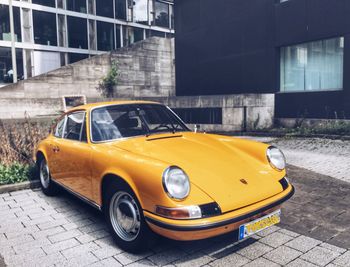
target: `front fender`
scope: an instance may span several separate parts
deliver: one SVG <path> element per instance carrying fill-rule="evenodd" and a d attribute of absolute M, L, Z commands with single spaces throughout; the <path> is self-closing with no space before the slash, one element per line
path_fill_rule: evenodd
<path fill-rule="evenodd" d="M 110 174 L 117 176 L 124 180 L 131 187 L 138 199 L 143 209 L 153 213 L 157 205 L 168 207 L 177 207 L 181 206 L 206 204 L 214 201 L 210 197 L 195 185 L 191 184 L 191 191 L 189 196 L 182 201 L 177 201 L 172 199 L 165 193 L 162 182 L 162 176 L 165 169 L 172 165 L 172 164 L 140 155 L 127 151 L 114 149 L 113 152 L 100 151 L 93 156 L 93 164 L 94 168 L 93 173 L 93 184 L 96 189 L 95 192 L 96 202 L 101 205 L 102 203 L 102 196 L 101 192 L 102 188 L 103 177 Z"/>

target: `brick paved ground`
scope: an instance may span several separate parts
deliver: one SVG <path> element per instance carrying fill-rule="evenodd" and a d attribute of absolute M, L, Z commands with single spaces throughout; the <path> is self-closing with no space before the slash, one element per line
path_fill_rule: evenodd
<path fill-rule="evenodd" d="M 0 194 L 0 252 L 8 266 L 78 266 L 91 265 L 95 266 L 108 265 L 118 266 L 125 265 L 135 266 L 150 265 L 162 265 L 199 266 L 208 264 L 212 266 L 263 266 L 277 266 L 281 265 L 294 266 L 324 266 L 331 263 L 337 266 L 344 266 L 345 263 L 350 264 L 350 251 L 317 240 L 279 227 L 273 227 L 258 235 L 239 244 L 234 244 L 232 235 L 225 236 L 204 241 L 184 243 L 161 239 L 156 247 L 139 255 L 133 255 L 123 252 L 115 246 L 111 239 L 101 214 L 70 196 L 64 193 L 60 197 L 48 198 L 39 191 L 26 190 L 8 194 Z"/>
<path fill-rule="evenodd" d="M 287 229 L 289 229 L 335 245 L 350 249 L 350 210 L 349 206 L 350 200 L 350 183 L 340 181 L 331 177 L 318 174 L 317 173 L 293 166 L 288 166 L 288 176 L 296 188 L 296 192 L 293 198 L 286 202 L 284 206 L 286 211 L 284 214 L 281 226 Z"/>
<path fill-rule="evenodd" d="M 138 255 L 133 255 L 123 252 L 115 246 L 111 239 L 101 214 L 65 193 L 55 198 L 48 198 L 39 191 L 26 190 L 0 195 L 0 267 L 3 263 L 2 256 L 8 266 L 80 266 L 88 265 L 97 266 L 147 266 L 151 265 L 186 266 L 310 266 L 350 266 L 349 236 L 345 234 L 349 232 L 348 183 L 298 168 L 290 167 L 289 175 L 297 187 L 296 196 L 283 208 L 283 223 L 278 227 L 273 227 L 239 244 L 234 244 L 232 234 L 208 240 L 185 243 L 161 239 L 155 248 Z M 347 157 L 347 153 L 341 154 L 343 144 L 335 151 L 325 149 L 322 153 Z M 337 173 L 329 169 L 322 164 L 323 158 L 320 158 L 321 163 L 317 163 L 319 173 Z M 283 149 L 289 147 L 294 148 L 287 139 L 284 144 L 281 140 L 268 140 L 276 143 Z M 347 176 L 345 172 L 335 178 L 346 180 Z M 304 161 L 298 159 L 301 167 Z M 310 152 L 309 157 L 318 153 Z M 341 171 L 347 170 L 348 164 Z M 311 170 L 314 166 L 306 166 Z"/>

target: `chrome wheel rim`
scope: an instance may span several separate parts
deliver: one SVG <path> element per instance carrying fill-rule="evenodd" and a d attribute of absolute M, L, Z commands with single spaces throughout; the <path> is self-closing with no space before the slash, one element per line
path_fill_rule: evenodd
<path fill-rule="evenodd" d="M 46 190 L 49 186 L 50 180 L 50 175 L 48 166 L 46 162 L 46 160 L 42 160 L 40 166 L 40 180 L 42 185 Z"/>
<path fill-rule="evenodd" d="M 123 240 L 128 242 L 132 241 L 136 239 L 140 231 L 141 222 L 140 219 L 140 212 L 136 202 L 132 196 L 125 192 L 121 191 L 114 194 L 111 200 L 109 209 L 112 226 L 117 235 Z"/>

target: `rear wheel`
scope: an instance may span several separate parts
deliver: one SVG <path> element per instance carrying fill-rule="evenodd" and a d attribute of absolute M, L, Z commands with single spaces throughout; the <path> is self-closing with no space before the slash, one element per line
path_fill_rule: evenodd
<path fill-rule="evenodd" d="M 58 189 L 57 187 L 52 181 L 49 168 L 46 160 L 43 156 L 39 161 L 38 163 L 39 171 L 39 175 L 41 187 L 45 195 L 52 196 L 56 195 L 58 193 Z"/>
<path fill-rule="evenodd" d="M 145 221 L 140 204 L 132 190 L 127 186 L 121 186 L 123 187 L 115 190 L 111 189 L 107 197 L 105 212 L 106 219 L 112 232 L 112 234 L 118 246 L 126 251 L 133 252 L 138 252 L 146 249 L 154 243 L 155 239 L 155 235 L 151 231 Z"/>

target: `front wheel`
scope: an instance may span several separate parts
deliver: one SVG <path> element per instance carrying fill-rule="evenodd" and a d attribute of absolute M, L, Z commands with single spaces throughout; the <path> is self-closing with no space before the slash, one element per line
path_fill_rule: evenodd
<path fill-rule="evenodd" d="M 56 195 L 58 192 L 57 186 L 53 183 L 51 177 L 49 168 L 47 162 L 45 158 L 42 158 L 38 163 L 39 171 L 39 175 L 41 187 L 45 195 L 52 196 Z"/>
<path fill-rule="evenodd" d="M 117 245 L 126 251 L 133 252 L 138 252 L 146 249 L 153 244 L 155 240 L 155 236 L 151 231 L 145 221 L 140 204 L 131 189 L 125 187 L 120 190 L 114 190 L 109 194 L 105 211 L 105 216 Z"/>

